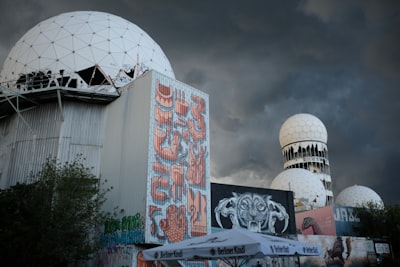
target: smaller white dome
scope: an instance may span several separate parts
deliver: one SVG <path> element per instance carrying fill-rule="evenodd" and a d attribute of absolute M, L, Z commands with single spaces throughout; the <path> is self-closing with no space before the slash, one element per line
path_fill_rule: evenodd
<path fill-rule="evenodd" d="M 337 196 L 335 200 L 335 204 L 339 206 L 361 207 L 372 203 L 376 204 L 378 208 L 383 208 L 384 206 L 383 202 L 380 196 L 376 192 L 366 186 L 354 185 L 349 187 L 348 187 L 341 191 Z"/>
<path fill-rule="evenodd" d="M 328 139 L 327 131 L 323 123 L 318 118 L 313 115 L 305 113 L 299 113 L 301 114 L 296 114 L 290 117 L 285 121 L 281 127 L 279 135 L 279 139 L 281 147 L 282 148 L 290 144 L 297 142 L 312 141 L 321 142 L 325 144 L 327 143 L 327 137 Z"/>
<path fill-rule="evenodd" d="M 271 186 L 272 189 L 280 190 L 293 191 L 294 193 L 294 199 L 295 205 L 308 205 L 314 207 L 324 207 L 326 203 L 326 192 L 323 184 L 317 176 L 311 172 L 305 169 L 299 168 L 292 168 L 283 171 L 277 176 L 273 179 Z"/>

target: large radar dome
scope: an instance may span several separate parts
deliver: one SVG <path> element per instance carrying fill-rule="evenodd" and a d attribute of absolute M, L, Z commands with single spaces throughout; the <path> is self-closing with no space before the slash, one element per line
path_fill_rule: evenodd
<path fill-rule="evenodd" d="M 160 47 L 149 35 L 136 25 L 120 17 L 103 12 L 85 11 L 77 11 L 57 15 L 41 22 L 25 33 L 12 49 L 7 57 L 0 75 L 0 83 L 12 89 L 22 89 L 21 82 L 40 74 L 40 75 L 77 76 L 74 82 L 74 86 L 79 88 L 82 82 L 90 86 L 93 78 L 104 77 L 104 81 L 119 87 L 124 85 L 138 75 L 138 70 L 155 70 L 170 77 L 175 78 L 170 63 Z"/>
<path fill-rule="evenodd" d="M 292 168 L 283 171 L 279 175 L 275 177 L 271 184 L 272 189 L 280 190 L 293 191 L 294 193 L 294 201 L 296 206 L 301 206 L 303 205 L 313 207 L 324 207 L 326 203 L 326 192 L 323 184 L 318 177 L 311 172 L 305 169 L 299 168 Z"/>
<path fill-rule="evenodd" d="M 383 208 L 384 206 L 383 202 L 380 196 L 376 192 L 366 186 L 354 185 L 346 188 L 338 194 L 335 200 L 335 204 L 341 206 L 362 207 L 371 203 L 375 205 L 379 208 Z"/>
<path fill-rule="evenodd" d="M 304 113 L 299 113 L 301 114 L 296 114 L 288 118 L 283 124 L 280 129 L 279 138 L 280 144 L 282 148 L 290 144 L 298 142 L 310 141 L 314 141 L 321 142 L 327 144 L 327 131 L 323 123 L 316 117 L 310 114 Z"/>

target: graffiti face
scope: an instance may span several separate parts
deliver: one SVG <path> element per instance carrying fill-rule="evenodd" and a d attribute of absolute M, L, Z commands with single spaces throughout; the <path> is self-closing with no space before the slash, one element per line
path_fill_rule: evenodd
<path fill-rule="evenodd" d="M 276 233 L 275 224 L 277 221 L 284 221 L 284 227 L 281 232 L 284 232 L 288 226 L 289 216 L 285 209 L 282 205 L 271 200 L 271 195 L 264 195 L 253 193 L 246 193 L 240 194 L 233 192 L 233 197 L 220 200 L 218 205 L 214 210 L 217 223 L 222 229 L 221 216 L 230 218 L 232 224 L 232 228 L 244 228 L 256 232 Z"/>
<path fill-rule="evenodd" d="M 240 196 L 239 195 L 237 203 L 238 219 L 241 226 L 246 228 L 250 230 L 254 230 L 258 232 L 265 227 L 266 222 L 265 218 L 267 218 L 269 210 L 268 209 L 268 204 L 269 196 L 263 196 L 256 194 L 244 194 Z"/>

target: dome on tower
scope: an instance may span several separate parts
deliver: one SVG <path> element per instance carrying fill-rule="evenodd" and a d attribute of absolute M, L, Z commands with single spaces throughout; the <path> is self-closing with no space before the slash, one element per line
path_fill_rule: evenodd
<path fill-rule="evenodd" d="M 340 206 L 361 207 L 370 203 L 376 204 L 378 208 L 383 208 L 384 206 L 383 202 L 380 196 L 376 192 L 366 186 L 354 185 L 346 188 L 338 194 L 335 200 L 335 204 Z"/>
<path fill-rule="evenodd" d="M 327 144 L 327 131 L 323 123 L 316 117 L 310 114 L 300 113 L 301 114 L 296 114 L 288 118 L 283 124 L 280 129 L 279 138 L 280 144 L 282 148 L 290 144 L 298 142 L 307 141 L 314 141 L 321 142 Z"/>
<path fill-rule="evenodd" d="M 318 177 L 311 172 L 305 169 L 299 168 L 292 168 L 283 171 L 277 176 L 273 179 L 271 186 L 272 189 L 280 190 L 293 191 L 294 195 L 295 206 L 299 206 L 306 205 L 313 207 L 321 207 L 325 206 L 326 202 L 326 192 L 323 184 Z"/>
<path fill-rule="evenodd" d="M 12 89 L 33 89 L 26 86 L 27 82 L 37 82 L 36 86 L 42 86 L 52 76 L 55 83 L 65 77 L 73 77 L 73 87 L 80 88 L 87 88 L 94 85 L 107 84 L 120 87 L 126 84 L 145 71 L 153 69 L 174 79 L 174 73 L 168 60 L 158 44 L 145 32 L 134 24 L 120 17 L 108 13 L 91 11 L 77 11 L 62 14 L 52 17 L 41 22 L 24 34 L 14 46 L 7 57 L 0 75 L 0 83 Z"/>

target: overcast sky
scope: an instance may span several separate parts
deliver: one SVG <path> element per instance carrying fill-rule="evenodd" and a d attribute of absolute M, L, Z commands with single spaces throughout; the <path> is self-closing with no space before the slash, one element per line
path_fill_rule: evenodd
<path fill-rule="evenodd" d="M 339 0 L 273 1 L 204 0 L 200 1 L 132 0 L 34 0 L 1 0 L 0 5 L 0 63 L 4 61 L 12 47 L 25 32 L 41 21 L 64 12 L 83 10 L 103 11 L 125 18 L 144 30 L 159 44 L 169 59 L 177 79 L 208 93 L 210 97 L 211 175 L 214 182 L 269 187 L 271 182 L 284 168 L 279 142 L 279 131 L 282 124 L 287 118 L 297 113 L 310 113 L 318 117 L 326 126 L 328 133 L 328 146 L 332 180 L 335 195 L 345 188 L 355 184 L 367 186 L 379 194 L 386 204 L 400 204 L 400 177 L 397 170 L 400 164 L 400 1 Z"/>

